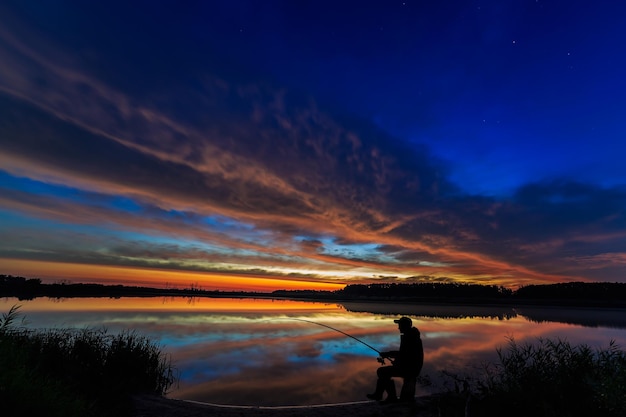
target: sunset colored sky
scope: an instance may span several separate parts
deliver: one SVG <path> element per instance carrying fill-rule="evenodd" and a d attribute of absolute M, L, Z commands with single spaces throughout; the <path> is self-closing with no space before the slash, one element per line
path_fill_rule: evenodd
<path fill-rule="evenodd" d="M 10 0 L 0 3 L 0 273 L 58 280 L 224 289 L 267 290 L 282 288 L 336 289 L 353 282 L 465 282 L 512 286 L 569 281 L 626 282 L 626 70 L 626 4 L 612 1 L 485 0 L 431 1 L 146 1 Z"/>

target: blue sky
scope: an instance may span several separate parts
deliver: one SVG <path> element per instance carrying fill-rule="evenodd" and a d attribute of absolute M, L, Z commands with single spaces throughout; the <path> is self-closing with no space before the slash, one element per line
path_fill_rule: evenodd
<path fill-rule="evenodd" d="M 606 1 L 404 1 L 390 2 L 314 1 L 83 2 L 67 1 L 6 1 L 0 8 L 0 231 L 5 237 L 0 245 L 0 272 L 62 279 L 64 264 L 81 265 L 85 281 L 97 278 L 89 273 L 101 266 L 215 274 L 225 281 L 202 281 L 207 288 L 226 286 L 228 275 L 281 280 L 286 285 L 342 285 L 353 282 L 459 281 L 508 285 L 579 280 L 623 282 L 626 263 L 626 175 L 623 113 L 626 106 L 625 5 Z"/>

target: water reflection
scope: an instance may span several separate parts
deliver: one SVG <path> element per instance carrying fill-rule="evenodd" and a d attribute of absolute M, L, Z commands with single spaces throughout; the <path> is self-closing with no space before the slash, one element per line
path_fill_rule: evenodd
<path fill-rule="evenodd" d="M 425 352 L 424 372 L 436 382 L 441 370 L 462 373 L 472 372 L 473 368 L 496 358 L 496 347 L 507 345 L 507 338 L 513 337 L 519 342 L 540 338 L 558 338 L 599 348 L 608 346 L 610 339 L 626 347 L 626 312 L 622 310 L 543 309 L 535 308 L 428 306 L 345 303 L 340 304 L 274 300 L 201 298 L 190 300 L 177 298 L 69 299 L 59 303 L 40 298 L 19 303 L 30 327 L 107 327 L 111 332 L 133 329 L 158 341 L 171 357 L 180 375 L 180 384 L 169 393 L 171 397 L 226 404 L 270 405 L 309 404 L 362 400 L 375 383 L 376 352 L 350 338 L 329 329 L 292 319 L 313 320 L 342 330 L 381 350 L 390 350 L 399 344 L 397 328 L 391 319 L 407 314 L 421 331 Z M 6 312 L 16 300 L 2 300 L 0 306 Z M 429 393 L 432 388 L 418 386 L 418 395 Z"/>
<path fill-rule="evenodd" d="M 592 327 L 610 327 L 626 329 L 626 310 L 622 309 L 573 308 L 551 308 L 523 307 L 516 309 L 517 313 L 532 321 L 540 323 L 545 322 L 557 322 Z"/>
<path fill-rule="evenodd" d="M 408 315 L 425 317 L 446 318 L 496 318 L 501 320 L 513 318 L 517 316 L 516 310 L 510 306 L 480 306 L 464 305 L 460 306 L 449 304 L 393 304 L 373 303 L 351 302 L 341 302 L 345 309 L 350 312 L 366 312 L 374 314 L 393 315 Z"/>

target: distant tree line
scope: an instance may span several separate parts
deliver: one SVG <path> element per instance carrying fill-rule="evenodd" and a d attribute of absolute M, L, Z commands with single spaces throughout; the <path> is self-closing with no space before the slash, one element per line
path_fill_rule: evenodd
<path fill-rule="evenodd" d="M 407 284 L 397 283 L 381 283 L 377 284 L 351 284 L 340 290 L 335 292 L 339 295 L 354 298 L 373 296 L 396 298 L 496 298 L 506 298 L 511 296 L 513 292 L 509 289 L 501 286 L 491 285 L 468 284 L 456 283 L 411 283 Z"/>
<path fill-rule="evenodd" d="M 40 287 L 41 283 L 41 279 L 36 278 L 28 279 L 23 277 L 19 277 L 7 275 L 0 275 L 0 294 L 4 295 L 18 289 L 21 291 L 27 292 L 36 291 Z"/>
<path fill-rule="evenodd" d="M 626 283 L 598 283 L 570 282 L 564 283 L 522 286 L 517 291 L 502 286 L 455 283 L 393 283 L 351 284 L 339 290 L 333 291 L 312 291 L 300 290 L 296 291 L 280 290 L 273 293 L 284 297 L 297 298 L 355 300 L 419 302 L 420 301 L 490 303 L 513 303 L 571 305 L 608 306 L 626 306 Z"/>
<path fill-rule="evenodd" d="M 502 299 L 512 297 L 513 291 L 505 287 L 492 285 L 466 284 L 456 283 L 377 283 L 373 284 L 351 284 L 339 290 L 333 291 L 298 290 L 279 290 L 271 293 L 275 295 L 294 298 L 314 298 L 356 300 L 374 299 L 379 300 L 407 300 L 430 299 Z"/>
<path fill-rule="evenodd" d="M 73 297 L 103 297 L 116 298 L 132 296 L 137 297 L 170 296 L 204 296 L 223 297 L 247 295 L 252 293 L 241 292 L 204 291 L 198 288 L 197 284 L 191 284 L 190 288 L 181 289 L 171 288 L 157 288 L 137 286 L 113 285 L 107 285 L 91 283 L 65 283 L 67 282 L 44 284 L 40 278 L 27 279 L 23 277 L 7 275 L 0 275 L 0 297 L 15 297 L 21 300 L 32 299 L 38 297 L 66 298 Z"/>
<path fill-rule="evenodd" d="M 541 299 L 545 300 L 552 299 L 595 299 L 621 301 L 626 301 L 626 284 L 622 283 L 597 282 L 595 283 L 572 282 L 545 285 L 530 285 L 519 288 L 514 294 L 517 298 Z"/>
<path fill-rule="evenodd" d="M 16 297 L 20 299 L 30 299 L 41 296 L 56 297 L 60 298 L 67 297 L 116 297 L 142 295 L 160 291 L 161 290 L 142 287 L 137 287 L 118 285 L 84 284 L 82 283 L 61 283 L 43 284 L 40 278 L 27 279 L 23 277 L 6 275 L 0 275 L 0 296 L 5 296 Z"/>
<path fill-rule="evenodd" d="M 57 283 L 44 285 L 39 278 L 31 279 L 0 274 L 0 296 L 27 299 L 41 296 L 56 297 L 113 297 L 136 296 L 160 296 L 165 295 L 222 297 L 237 296 L 265 296 L 298 299 L 359 301 L 359 300 L 416 302 L 425 301 L 463 303 L 517 303 L 551 305 L 626 306 L 626 284 L 602 282 L 596 283 L 574 282 L 524 286 L 514 290 L 501 286 L 457 283 L 392 283 L 350 284 L 339 290 L 333 291 L 299 290 L 278 290 L 271 293 L 245 292 L 206 291 L 193 286 L 189 289 L 163 289 L 117 285 Z"/>

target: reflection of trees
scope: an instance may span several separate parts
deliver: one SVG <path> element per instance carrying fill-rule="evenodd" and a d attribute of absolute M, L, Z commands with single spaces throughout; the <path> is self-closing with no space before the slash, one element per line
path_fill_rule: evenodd
<path fill-rule="evenodd" d="M 347 311 L 354 312 L 361 312 L 388 315 L 404 315 L 418 317 L 443 318 L 489 318 L 503 320 L 514 318 L 518 315 L 512 307 L 502 306 L 473 306 L 469 305 L 457 306 L 448 304 L 444 305 L 428 304 L 389 304 L 369 302 L 341 302 L 341 304 Z"/>
<path fill-rule="evenodd" d="M 179 300 L 182 299 L 186 300 L 186 304 L 190 305 L 194 305 L 200 301 L 199 297 L 191 296 L 166 296 L 162 297 L 162 304 L 167 304 L 171 303 L 173 304 L 178 303 Z"/>
<path fill-rule="evenodd" d="M 530 321 L 539 323 L 546 322 L 555 322 L 578 325 L 588 327 L 601 327 L 626 328 L 626 309 L 602 309 L 580 308 L 552 308 L 530 307 L 521 307 L 516 309 L 517 313 Z"/>
<path fill-rule="evenodd" d="M 626 328 L 626 309 L 604 309 L 525 306 L 521 307 L 503 306 L 479 306 L 467 305 L 457 306 L 449 304 L 390 304 L 370 302 L 341 302 L 342 306 L 348 311 L 352 312 L 377 314 L 397 316 L 404 315 L 415 317 L 423 317 L 449 319 L 476 318 L 488 318 L 502 320 L 508 320 L 520 316 L 530 321 L 539 323 L 548 322 L 553 322 L 590 327 L 603 327 Z"/>

